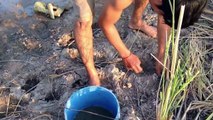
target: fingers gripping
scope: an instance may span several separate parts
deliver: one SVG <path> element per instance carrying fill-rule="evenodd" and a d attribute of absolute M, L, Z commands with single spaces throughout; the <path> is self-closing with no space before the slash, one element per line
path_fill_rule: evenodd
<path fill-rule="evenodd" d="M 125 58 L 123 58 L 124 63 L 126 67 L 128 70 L 132 70 L 136 73 L 139 73 L 143 71 L 142 67 L 140 66 L 141 62 L 138 57 L 133 54 L 129 54 L 131 55 Z"/>

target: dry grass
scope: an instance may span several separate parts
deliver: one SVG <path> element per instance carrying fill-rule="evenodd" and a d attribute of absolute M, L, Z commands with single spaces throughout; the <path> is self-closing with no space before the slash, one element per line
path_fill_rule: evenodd
<path fill-rule="evenodd" d="M 198 111 L 197 116 L 193 119 L 202 119 L 204 113 L 206 117 L 206 120 L 209 115 L 212 119 L 212 117 L 211 113 L 213 113 L 213 80 L 212 82 L 213 61 L 211 57 L 207 57 L 212 53 L 213 49 L 212 40 L 213 36 L 213 31 L 211 27 L 206 27 L 206 25 L 204 24 L 198 23 L 193 27 L 191 27 L 196 29 L 192 29 L 191 34 L 186 37 L 182 37 L 181 46 L 183 48 L 187 45 L 188 46 L 188 50 L 187 50 L 190 57 L 190 61 L 192 68 L 192 72 L 194 73 L 199 70 L 200 74 L 196 77 L 194 82 L 190 85 L 189 92 L 190 93 L 188 97 L 189 98 L 193 97 L 193 100 L 190 101 L 190 104 L 186 102 L 183 104 L 184 108 L 181 110 L 185 111 L 184 116 L 183 114 L 182 119 L 187 119 L 187 113 L 190 111 Z M 184 57 L 184 54 L 180 54 L 181 57 Z M 181 52 L 185 51 L 186 50 L 182 49 Z M 205 36 L 205 39 L 201 38 Z"/>
<path fill-rule="evenodd" d="M 199 23 L 189 29 L 192 34 L 181 37 L 181 42 L 182 43 L 178 44 L 179 34 L 180 31 L 178 29 L 175 37 L 173 28 L 169 40 L 168 38 L 168 43 L 165 56 L 164 66 L 166 65 L 170 43 L 172 42 L 172 53 L 171 57 L 172 59 L 172 63 L 170 75 L 170 80 L 166 81 L 162 77 L 162 82 L 163 86 L 161 86 L 162 91 L 160 93 L 160 104 L 157 108 L 158 113 L 157 118 L 161 120 L 172 119 L 182 120 L 189 119 L 198 120 L 199 119 L 208 119 L 208 120 L 212 119 L 213 115 L 213 83 L 212 79 L 213 63 L 212 57 L 207 56 L 211 56 L 213 49 L 212 40 L 213 36 L 213 31 L 212 27 L 207 24 L 201 24 Z M 202 16 L 202 20 L 207 22 L 205 23 L 212 22 L 212 18 Z M 188 116 L 189 111 L 197 111 L 197 115 L 189 115 L 194 117 L 190 119 Z M 173 94 L 181 94 L 174 97 Z M 181 60 L 176 62 L 177 58 Z M 165 74 L 165 68 L 163 74 Z M 186 74 L 184 76 L 184 70 Z M 174 102 L 175 104 L 171 103 Z M 177 46 L 180 45 L 180 47 Z M 194 81 L 191 80 L 194 79 Z"/>

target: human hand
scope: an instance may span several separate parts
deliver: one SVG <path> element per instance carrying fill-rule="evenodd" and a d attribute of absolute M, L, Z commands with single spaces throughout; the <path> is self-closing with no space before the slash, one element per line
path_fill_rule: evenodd
<path fill-rule="evenodd" d="M 123 61 L 125 65 L 125 66 L 128 70 L 132 70 L 136 73 L 139 73 L 143 71 L 142 67 L 140 66 L 141 62 L 137 56 L 131 53 L 128 57 L 124 58 L 123 57 Z"/>

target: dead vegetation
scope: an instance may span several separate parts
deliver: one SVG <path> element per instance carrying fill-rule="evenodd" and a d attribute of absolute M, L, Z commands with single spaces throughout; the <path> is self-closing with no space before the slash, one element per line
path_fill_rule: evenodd
<path fill-rule="evenodd" d="M 0 118 L 4 120 L 17 119 L 30 119 L 37 120 L 41 119 L 50 120 L 63 119 L 63 111 L 66 100 L 74 91 L 87 85 L 88 80 L 87 75 L 77 51 L 75 43 L 72 37 L 66 35 L 72 30 L 72 8 L 69 11 L 64 13 L 61 18 L 56 19 L 53 21 L 41 15 L 35 15 L 22 19 L 13 19 L 8 20 L 0 17 L 0 23 L 9 23 L 13 26 L 8 26 L 8 24 L 0 24 L 0 38 L 3 42 L 0 45 Z M 117 96 L 120 103 L 122 120 L 156 120 L 156 112 L 155 108 L 158 103 L 156 98 L 159 79 L 154 72 L 154 59 L 150 54 L 155 55 L 157 46 L 156 41 L 140 32 L 127 29 L 129 15 L 131 8 L 128 8 L 117 25 L 124 41 L 131 50 L 143 60 L 144 74 L 137 75 L 125 69 L 121 60 L 115 51 L 107 41 L 98 27 L 94 29 L 94 37 L 95 61 L 103 86 L 112 90 Z M 184 46 L 189 46 L 188 50 L 191 57 L 190 60 L 193 66 L 193 71 L 202 71 L 188 89 L 188 98 L 181 106 L 183 113 L 176 112 L 175 115 L 181 115 L 183 119 L 195 118 L 196 119 L 206 119 L 212 112 L 213 86 L 212 75 L 213 67 L 212 40 L 213 36 L 212 21 L 212 6 L 212 1 L 210 1 L 207 10 L 198 23 L 191 27 L 182 31 L 180 41 L 181 45 L 179 51 L 185 51 Z M 149 8 L 146 13 L 153 21 L 146 20 L 150 24 L 155 24 L 156 16 Z M 180 57 L 185 57 L 181 53 Z"/>

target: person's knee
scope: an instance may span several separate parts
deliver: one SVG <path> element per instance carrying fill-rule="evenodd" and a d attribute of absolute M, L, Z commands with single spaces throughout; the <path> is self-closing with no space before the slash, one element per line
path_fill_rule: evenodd
<path fill-rule="evenodd" d="M 86 30 L 91 28 L 92 24 L 92 19 L 90 19 L 86 21 L 81 21 L 77 20 L 75 24 L 75 29 L 82 30 Z"/>

